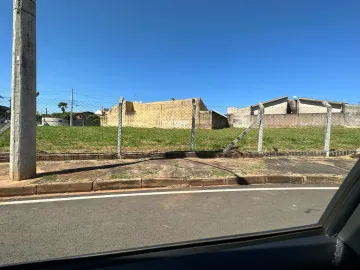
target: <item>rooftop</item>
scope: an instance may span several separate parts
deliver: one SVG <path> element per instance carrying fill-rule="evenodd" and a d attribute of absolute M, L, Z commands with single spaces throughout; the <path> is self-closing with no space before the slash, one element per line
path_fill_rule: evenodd
<path fill-rule="evenodd" d="M 288 101 L 286 100 L 288 100 L 288 96 L 284 96 L 280 97 L 270 100 L 263 102 L 261 103 L 265 106 L 263 107 L 266 107 L 272 103 L 284 100 Z M 258 107 L 258 104 L 254 104 L 256 105 L 252 105 L 251 107 L 256 108 Z"/>
<path fill-rule="evenodd" d="M 321 103 L 325 101 L 331 104 L 335 104 L 340 105 L 344 104 L 344 102 L 332 101 L 324 100 L 309 98 L 300 97 L 302 98 L 298 98 L 298 100 L 302 100 L 316 103 Z"/>
<path fill-rule="evenodd" d="M 136 103 L 147 104 L 156 104 L 160 103 L 177 102 L 186 101 L 190 101 L 194 99 L 196 101 L 198 101 L 202 99 L 200 98 L 189 98 L 187 99 L 180 99 L 168 100 L 160 101 L 150 102 L 146 102 L 130 101 L 127 102 L 131 102 Z"/>

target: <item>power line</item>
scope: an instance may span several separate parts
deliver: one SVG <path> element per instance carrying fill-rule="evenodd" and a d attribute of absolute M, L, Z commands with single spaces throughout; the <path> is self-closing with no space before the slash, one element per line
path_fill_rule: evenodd
<path fill-rule="evenodd" d="M 108 100 L 106 99 L 113 101 L 115 98 L 114 99 L 109 97 L 103 98 L 105 97 L 98 98 L 100 97 L 94 97 L 86 95 L 85 95 L 81 93 L 76 92 L 76 95 L 78 95 L 93 99 L 100 100 Z"/>

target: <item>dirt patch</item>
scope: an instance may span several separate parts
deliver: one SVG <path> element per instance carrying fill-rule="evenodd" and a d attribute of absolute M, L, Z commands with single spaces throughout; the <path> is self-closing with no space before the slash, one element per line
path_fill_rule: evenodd
<path fill-rule="evenodd" d="M 197 166 L 201 166 L 207 169 L 211 168 L 215 170 L 220 170 L 229 174 L 241 176 L 252 175 L 262 175 L 266 173 L 266 169 L 264 159 L 243 158 L 242 160 L 236 159 L 231 159 L 223 158 L 211 159 L 201 160 L 203 159 L 188 158 L 187 161 L 193 163 L 196 171 Z M 191 168 L 193 166 L 187 165 Z"/>
<path fill-rule="evenodd" d="M 352 167 L 353 167 L 357 160 L 356 159 L 340 158 L 313 157 L 299 157 L 297 158 L 290 157 L 286 158 L 267 158 L 263 160 L 269 173 L 290 174 L 312 174 L 310 175 L 324 174 L 340 176 L 346 176 Z"/>
<path fill-rule="evenodd" d="M 345 176 L 353 166 L 357 159 L 342 158 L 310 157 L 272 157 L 253 159 L 254 158 L 232 159 L 223 158 L 209 159 L 190 158 L 182 159 L 154 159 L 132 160 L 128 159 L 114 160 L 61 161 L 53 162 L 38 162 L 37 167 L 38 175 L 33 179 L 23 181 L 13 182 L 9 181 L 8 174 L 8 163 L 0 164 L 0 186 L 15 185 L 28 183 L 29 184 L 72 182 L 88 182 L 97 180 L 130 179 L 165 179 L 222 178 L 230 176 L 267 175 L 324 175 Z"/>

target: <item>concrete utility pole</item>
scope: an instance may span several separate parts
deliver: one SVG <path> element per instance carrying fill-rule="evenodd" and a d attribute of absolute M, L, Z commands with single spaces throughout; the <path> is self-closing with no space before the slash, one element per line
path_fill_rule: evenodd
<path fill-rule="evenodd" d="M 258 117 L 260 120 L 259 127 L 258 144 L 258 152 L 261 153 L 263 152 L 263 138 L 264 120 L 264 108 L 263 103 L 259 102 L 258 105 L 259 106 Z"/>
<path fill-rule="evenodd" d="M 71 89 L 71 97 L 70 112 L 70 126 L 74 125 L 73 124 L 73 118 L 72 120 L 73 116 L 72 118 L 73 114 L 73 89 Z"/>
<path fill-rule="evenodd" d="M 13 0 L 13 38 L 12 61 L 12 85 L 11 108 L 11 124 L 10 147 L 10 180 L 19 180 L 32 178 L 36 173 L 36 0 Z"/>
<path fill-rule="evenodd" d="M 324 150 L 326 154 L 327 157 L 329 157 L 330 148 L 330 144 L 331 126 L 332 110 L 332 106 L 326 101 L 322 102 L 322 103 L 327 109 L 327 115 L 325 129 L 325 135 L 324 146 Z"/>
<path fill-rule="evenodd" d="M 119 101 L 118 108 L 118 137 L 117 146 L 118 158 L 121 158 L 121 152 L 122 134 L 122 116 L 123 106 L 124 98 L 122 97 L 121 96 Z"/>
<path fill-rule="evenodd" d="M 191 136 L 190 151 L 194 151 L 195 137 L 195 121 L 196 107 L 196 103 L 195 99 L 192 99 L 192 123 L 191 132 Z"/>

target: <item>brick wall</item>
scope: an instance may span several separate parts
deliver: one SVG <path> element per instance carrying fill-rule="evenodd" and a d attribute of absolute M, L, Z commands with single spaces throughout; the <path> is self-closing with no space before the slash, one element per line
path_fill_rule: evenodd
<path fill-rule="evenodd" d="M 298 114 L 267 114 L 266 112 L 270 109 L 265 107 L 265 126 L 268 127 L 321 127 L 325 126 L 326 114 L 326 109 L 323 105 L 319 103 L 309 102 L 305 104 L 308 101 L 304 101 L 299 105 L 300 113 Z M 343 104 L 339 103 L 330 103 L 332 106 L 332 126 L 339 127 L 360 127 L 360 106 L 356 105 Z M 251 115 L 251 107 L 240 108 L 230 107 L 228 109 L 228 120 L 230 127 L 240 127 L 245 128 L 251 125 L 256 119 L 257 115 Z M 311 113 L 310 111 L 316 111 Z M 307 111 L 307 113 L 303 112 Z"/>
<path fill-rule="evenodd" d="M 301 97 L 298 101 L 298 113 L 301 114 L 305 114 L 322 113 L 326 114 L 327 110 L 328 109 L 324 106 L 323 106 L 321 102 L 315 101 L 310 101 L 305 99 L 301 99 Z M 332 106 L 332 113 L 341 113 L 342 111 L 342 104 L 331 103 L 330 101 L 330 105 Z"/>
<path fill-rule="evenodd" d="M 282 99 L 281 99 L 270 102 L 264 103 L 265 111 L 264 109 L 264 114 L 272 114 L 270 115 L 277 114 L 285 114 L 287 113 L 288 101 L 287 97 Z M 258 106 L 252 106 L 251 109 L 251 114 L 256 115 L 258 115 L 259 110 Z"/>
<path fill-rule="evenodd" d="M 265 127 L 324 127 L 326 119 L 326 114 L 320 113 L 313 113 L 311 114 L 294 114 L 272 115 L 264 115 Z M 244 128 L 248 127 L 252 123 L 256 121 L 257 117 L 256 115 L 237 117 L 233 115 L 232 126 L 240 128 L 240 127 Z M 341 127 L 345 126 L 345 115 L 342 113 L 332 113 L 332 127 Z"/>
<path fill-rule="evenodd" d="M 216 112 L 213 111 L 211 112 L 212 116 L 211 122 L 212 124 L 212 129 L 220 129 L 224 128 L 229 127 L 228 121 L 226 117 Z"/>
<path fill-rule="evenodd" d="M 347 127 L 360 127 L 360 106 L 356 105 L 353 105 L 345 104 L 344 108 L 345 120 L 344 120 L 346 128 Z"/>
<path fill-rule="evenodd" d="M 191 128 L 192 116 L 192 99 L 188 99 L 184 100 L 179 100 L 159 102 L 147 103 L 132 102 L 126 101 L 123 106 L 123 126 L 154 128 Z M 117 126 L 118 120 L 118 104 L 109 110 L 106 115 L 101 117 L 101 125 L 113 126 Z M 207 111 L 207 109 L 201 99 L 197 98 L 196 100 L 196 116 L 195 114 L 197 125 L 200 118 L 200 112 Z"/>
<path fill-rule="evenodd" d="M 210 129 L 212 128 L 211 111 L 201 111 L 200 113 L 197 127 L 204 129 Z"/>
<path fill-rule="evenodd" d="M 250 124 L 251 116 L 250 118 L 251 112 L 251 108 L 249 105 L 248 107 L 240 108 L 232 107 L 228 107 L 227 111 L 228 117 L 228 122 L 230 127 L 248 127 Z"/>

